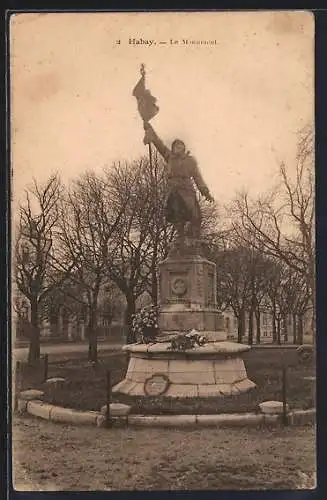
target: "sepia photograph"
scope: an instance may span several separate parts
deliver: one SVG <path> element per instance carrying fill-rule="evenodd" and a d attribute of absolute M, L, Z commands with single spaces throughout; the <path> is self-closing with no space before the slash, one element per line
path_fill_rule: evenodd
<path fill-rule="evenodd" d="M 24 12 L 11 14 L 9 26 L 9 69 L 11 206 L 12 484 L 16 491 L 64 491 L 307 490 L 316 488 L 316 359 L 314 17 L 310 11 L 132 12 Z"/>

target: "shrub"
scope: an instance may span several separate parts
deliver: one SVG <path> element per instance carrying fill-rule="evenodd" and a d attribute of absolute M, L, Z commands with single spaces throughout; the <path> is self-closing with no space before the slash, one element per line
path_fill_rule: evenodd
<path fill-rule="evenodd" d="M 314 350 L 313 346 L 308 344 L 300 345 L 297 349 L 298 358 L 300 363 L 306 364 L 310 364 L 313 362 L 314 358 Z"/>

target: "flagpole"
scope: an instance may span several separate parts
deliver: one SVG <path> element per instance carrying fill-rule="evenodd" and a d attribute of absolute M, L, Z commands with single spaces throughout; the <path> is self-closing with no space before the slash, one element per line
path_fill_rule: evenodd
<path fill-rule="evenodd" d="M 157 235 L 158 227 L 158 219 L 157 215 L 158 205 L 158 194 L 157 189 L 158 191 L 157 180 L 157 171 L 156 166 L 153 165 L 153 161 L 152 152 L 151 142 L 149 142 L 148 145 L 149 163 L 151 175 L 152 180 L 154 180 L 154 243 L 154 248 L 157 248 L 157 243 L 158 233 Z M 140 72 L 142 77 L 143 77 L 145 81 L 145 65 L 141 64 Z M 144 120 L 144 124 L 149 123 Z"/>
<path fill-rule="evenodd" d="M 157 216 L 156 208 L 157 210 L 157 175 L 156 168 L 154 172 L 155 192 L 155 218 L 156 230 L 157 228 L 157 219 L 156 214 Z M 150 167 L 151 177 L 153 177 L 153 170 L 152 153 L 151 142 L 148 143 L 149 163 Z M 145 70 L 145 66 L 142 62 L 140 69 L 141 76 L 145 78 L 146 73 Z M 146 123 L 145 120 L 144 123 Z"/>
<path fill-rule="evenodd" d="M 154 181 L 155 189 L 154 193 L 155 211 L 155 224 L 157 227 L 156 223 L 157 219 L 156 216 L 157 198 L 157 181 L 156 168 L 153 173 L 152 151 L 151 144 L 150 142 L 148 145 L 149 158 L 149 162 L 151 175 L 152 179 L 154 176 Z"/>

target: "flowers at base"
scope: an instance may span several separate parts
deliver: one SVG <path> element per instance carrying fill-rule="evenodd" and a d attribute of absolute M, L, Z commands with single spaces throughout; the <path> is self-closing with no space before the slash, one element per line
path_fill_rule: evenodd
<path fill-rule="evenodd" d="M 134 336 L 139 343 L 149 343 L 155 340 L 155 338 L 158 333 L 158 307 L 153 305 L 145 307 L 136 313 L 132 316 L 132 329 Z"/>
<path fill-rule="evenodd" d="M 201 335 L 194 329 L 191 330 L 191 331 L 186 334 L 186 337 L 193 339 L 194 343 L 200 346 L 206 344 L 207 342 L 207 340 L 205 336 Z"/>
<path fill-rule="evenodd" d="M 201 335 L 200 336 L 196 330 L 192 330 L 185 334 L 179 335 L 171 340 L 171 344 L 169 348 L 171 350 L 175 350 L 184 351 L 188 349 L 192 349 L 197 346 L 201 346 L 207 344 L 207 340 L 205 336 Z"/>

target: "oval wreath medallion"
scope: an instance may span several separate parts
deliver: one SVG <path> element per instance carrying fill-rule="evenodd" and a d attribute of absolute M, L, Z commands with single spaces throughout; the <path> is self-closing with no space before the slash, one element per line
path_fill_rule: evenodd
<path fill-rule="evenodd" d="M 144 386 L 144 393 L 148 396 L 159 396 L 165 393 L 170 385 L 170 381 L 167 375 L 159 373 L 155 373 L 145 381 Z"/>
<path fill-rule="evenodd" d="M 172 282 L 171 289 L 173 294 L 179 296 L 179 297 L 184 296 L 187 290 L 187 285 L 185 280 L 181 278 L 177 278 Z"/>

